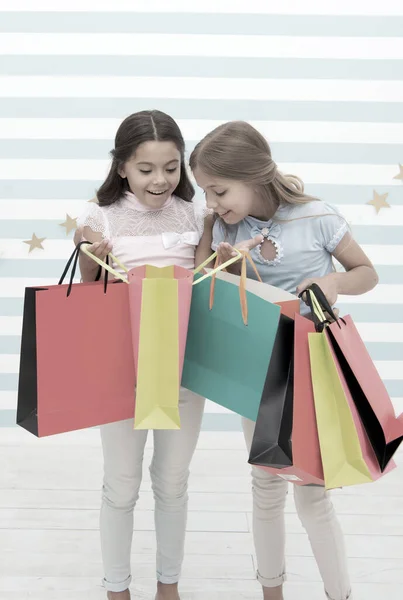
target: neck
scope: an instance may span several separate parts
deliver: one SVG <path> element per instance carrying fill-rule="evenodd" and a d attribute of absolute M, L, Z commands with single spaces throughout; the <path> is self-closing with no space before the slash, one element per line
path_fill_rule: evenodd
<path fill-rule="evenodd" d="M 269 221 L 274 215 L 279 207 L 279 203 L 277 199 L 271 194 L 264 198 L 258 196 L 252 208 L 250 216 L 262 221 Z"/>

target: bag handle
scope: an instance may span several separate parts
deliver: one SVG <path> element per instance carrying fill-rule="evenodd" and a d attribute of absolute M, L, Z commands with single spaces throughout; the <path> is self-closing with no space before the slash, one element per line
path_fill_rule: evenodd
<path fill-rule="evenodd" d="M 128 284 L 129 282 L 127 277 L 121 274 L 110 266 L 109 264 L 103 261 L 94 255 L 85 247 L 81 247 L 82 251 L 104 269 L 123 281 Z M 230 259 L 222 265 L 218 266 L 217 265 L 210 271 L 193 282 L 193 285 L 197 285 L 206 279 L 206 278 L 214 276 L 217 272 L 222 270 L 241 259 L 243 255 L 238 251 L 237 256 Z M 217 257 L 217 252 L 216 252 L 194 270 L 192 274 L 198 274 L 210 263 Z M 129 272 L 126 266 L 121 263 L 111 252 L 108 256 L 126 273 Z"/>
<path fill-rule="evenodd" d="M 69 259 L 61 276 L 59 280 L 58 285 L 62 285 L 71 265 L 72 267 L 69 282 L 67 290 L 67 297 L 69 297 L 71 293 L 74 280 L 78 264 L 79 254 L 81 248 L 86 244 L 91 244 L 87 241 L 82 241 L 77 245 Z M 101 266 L 98 271 L 96 276 L 95 281 L 99 281 L 101 277 L 102 271 Z M 106 293 L 108 283 L 108 279 L 107 274 L 104 280 L 104 292 Z"/>
<path fill-rule="evenodd" d="M 258 281 L 262 283 L 262 280 L 255 264 L 249 252 L 247 251 L 240 251 L 235 249 L 241 255 L 242 259 L 240 281 L 239 289 L 241 309 L 243 321 L 245 325 L 248 325 L 248 310 L 246 290 L 247 268 L 247 261 L 250 263 L 257 277 Z M 216 273 L 217 268 L 212 277 L 210 289 L 210 298 L 209 307 L 211 311 L 214 304 Z M 228 264 L 224 263 L 221 268 L 222 271 Z M 219 259 L 216 252 L 217 257 L 215 266 L 217 266 Z M 239 259 L 237 259 L 231 262 L 234 262 Z"/>
<path fill-rule="evenodd" d="M 317 331 L 322 331 L 326 325 L 330 325 L 332 321 L 337 323 L 339 328 L 341 328 L 340 321 L 342 321 L 345 325 L 345 320 L 337 316 L 322 290 L 316 283 L 313 283 L 305 290 L 299 294 L 299 298 L 302 298 L 305 294 L 305 298 L 303 298 L 310 309 L 315 325 Z M 329 315 L 332 320 L 330 322 L 325 313 Z"/>

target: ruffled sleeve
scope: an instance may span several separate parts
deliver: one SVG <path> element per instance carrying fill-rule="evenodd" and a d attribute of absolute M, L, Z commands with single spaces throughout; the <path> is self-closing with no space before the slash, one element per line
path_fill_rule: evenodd
<path fill-rule="evenodd" d="M 321 242 L 323 246 L 329 253 L 333 253 L 343 238 L 346 233 L 350 231 L 348 223 L 344 217 L 333 207 L 326 203 L 322 203 L 322 215 L 318 215 L 319 223 L 319 227 L 321 238 Z"/>
<path fill-rule="evenodd" d="M 95 233 L 101 233 L 104 238 L 110 238 L 110 230 L 107 218 L 103 209 L 97 204 L 93 202 L 87 203 L 87 204 L 87 205 L 85 210 L 78 220 L 78 225 L 84 227 L 88 227 Z"/>

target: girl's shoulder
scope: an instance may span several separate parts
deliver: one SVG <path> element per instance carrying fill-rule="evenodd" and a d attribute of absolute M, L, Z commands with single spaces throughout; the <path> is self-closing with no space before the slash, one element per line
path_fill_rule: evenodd
<path fill-rule="evenodd" d="M 313 201 L 295 204 L 284 204 L 280 206 L 276 213 L 275 218 L 279 220 L 290 221 L 312 217 L 324 217 L 330 215 L 339 215 L 339 212 L 331 205 L 321 200 L 311 200 Z"/>

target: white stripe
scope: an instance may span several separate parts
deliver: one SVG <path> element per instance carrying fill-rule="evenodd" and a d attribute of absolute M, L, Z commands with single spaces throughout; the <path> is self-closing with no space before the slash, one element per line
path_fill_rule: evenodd
<path fill-rule="evenodd" d="M 0 179 L 64 180 L 68 179 L 83 180 L 103 180 L 107 175 L 110 164 L 110 160 L 60 159 L 1 159 L 0 164 Z M 317 183 L 353 185 L 372 185 L 376 186 L 389 185 L 401 186 L 401 182 L 393 178 L 397 172 L 397 165 L 345 164 L 309 163 L 278 163 L 279 168 L 282 172 L 295 174 L 299 176 L 307 183 Z"/>
<path fill-rule="evenodd" d="M 13 391 L 0 391 L 0 410 L 7 410 L 14 409 L 14 411 L 17 407 L 17 392 Z"/>
<path fill-rule="evenodd" d="M 339 296 L 339 303 L 353 303 L 360 304 L 360 303 L 398 304 L 403 306 L 403 284 L 380 284 L 373 290 L 363 295 L 357 296 Z M 17 278 L 19 277 L 9 278 L 5 277 L 1 278 L 0 297 L 7 298 L 16 298 L 24 296 L 25 287 L 48 287 L 51 285 L 57 285 L 58 281 L 56 278 L 51 279 L 39 278 Z"/>
<path fill-rule="evenodd" d="M 256 121 L 252 120 L 248 122 L 256 128 L 272 142 L 340 143 L 401 144 L 403 137 L 403 123 L 369 123 L 290 121 Z M 122 120 L 105 118 L 64 118 L 6 118 L 0 119 L 0 139 L 101 139 L 110 140 L 111 148 L 115 134 Z M 222 120 L 206 120 L 178 119 L 177 122 L 186 140 L 199 140 L 216 127 L 226 122 Z"/>
<path fill-rule="evenodd" d="M 396 380 L 403 380 L 403 361 L 373 361 L 380 375 L 383 379 Z M 0 373 L 19 373 L 19 366 L 20 358 L 19 354 L 0 354 Z"/>
<path fill-rule="evenodd" d="M 0 199 L 0 219 L 15 220 L 58 220 L 63 221 L 66 213 L 74 218 L 82 214 L 89 198 L 80 200 L 68 199 L 62 200 L 26 199 L 17 200 L 15 199 Z M 355 205 L 335 204 L 335 208 L 346 218 L 350 225 L 387 226 L 396 226 L 403 225 L 403 206 L 395 205 L 386 210 L 382 210 L 377 214 L 372 206 L 364 204 Z M 368 195 L 368 201 L 372 199 L 372 195 Z"/>
<path fill-rule="evenodd" d="M 344 59 L 403 59 L 403 38 L 360 37 L 359 42 L 353 37 L 302 37 L 250 35 L 170 34 L 134 33 L 2 33 L 0 37 L 0 54 L 13 55 L 107 55 L 155 56 L 242 57 L 250 57 Z"/>
<path fill-rule="evenodd" d="M 50 200 L 28 199 L 19 200 L 13 199 L 4 199 L 0 200 L 0 219 L 15 220 L 59 220 L 61 224 L 65 220 L 65 215 L 68 214 L 73 218 L 81 215 L 85 209 L 88 199 L 78 200 L 69 199 L 61 200 Z"/>
<path fill-rule="evenodd" d="M 403 81 L 376 81 L 296 79 L 236 79 L 185 77 L 110 77 L 88 76 L 76 77 L 44 76 L 1 76 L 0 81 L 0 97 L 63 97 L 96 98 L 100 97 L 111 98 L 147 98 L 226 99 L 304 101 L 324 101 L 399 102 L 403 101 Z"/>
<path fill-rule="evenodd" d="M 21 335 L 22 327 L 22 316 L 0 316 L 0 336 L 17 336 Z"/>
<path fill-rule="evenodd" d="M 40 278 L 20 278 L 17 277 L 13 278 L 1 278 L 0 293 L 0 298 L 19 298 L 24 297 L 26 287 L 47 287 L 58 284 L 58 279 Z"/>
<path fill-rule="evenodd" d="M 403 323 L 365 323 L 361 322 L 355 324 L 364 342 L 368 343 L 372 342 L 393 343 L 403 343 Z"/>
<path fill-rule="evenodd" d="M 136 12 L 203 13 L 246 13 L 296 15 L 403 15 L 403 6 L 400 0 L 384 0 L 380 2 L 373 0 L 339 0 L 335 2 L 325 2 L 321 0 L 290 0 L 247 0 L 191 0 L 141 0 L 60 0 L 56 2 L 52 0 L 12 0 L 0 0 L 0 11 L 30 11 L 39 12 L 43 11 L 62 12 L 100 11 L 111 12 Z"/>
<path fill-rule="evenodd" d="M 43 260 L 68 259 L 74 248 L 71 238 L 65 240 L 61 239 L 46 239 L 43 243 L 44 251 L 37 250 L 30 253 L 27 245 L 25 245 L 21 239 L 0 239 L 0 257 L 3 259 L 14 259 Z M 403 245 L 361 245 L 364 251 L 375 265 L 403 265 Z M 62 212 L 58 218 L 62 219 Z M 39 235 L 37 231 L 34 232 Z"/>
<path fill-rule="evenodd" d="M 367 205 L 358 205 L 334 204 L 335 208 L 342 214 L 351 225 L 384 226 L 396 226 L 403 225 L 403 206 L 391 205 L 389 209 L 381 210 L 377 215 L 373 206 Z M 372 200 L 372 196 L 369 196 L 368 201 Z M 0 206 L 0 216 L 1 214 L 1 204 Z"/>
<path fill-rule="evenodd" d="M 363 295 L 353 296 L 339 295 L 339 303 L 370 304 L 401 304 L 403 309 L 403 284 L 379 284 L 372 290 Z"/>
<path fill-rule="evenodd" d="M 398 266 L 403 265 L 403 245 L 365 245 L 365 244 L 361 246 L 363 250 L 374 264 L 375 265 L 394 265 Z M 402 240 L 403 242 L 403 235 Z"/>
<path fill-rule="evenodd" d="M 403 343 L 403 323 L 356 323 L 356 326 L 362 338 L 365 343 L 374 343 L 378 342 L 387 343 Z M 22 316 L 0 316 L 0 336 L 20 336 L 22 329 Z"/>

